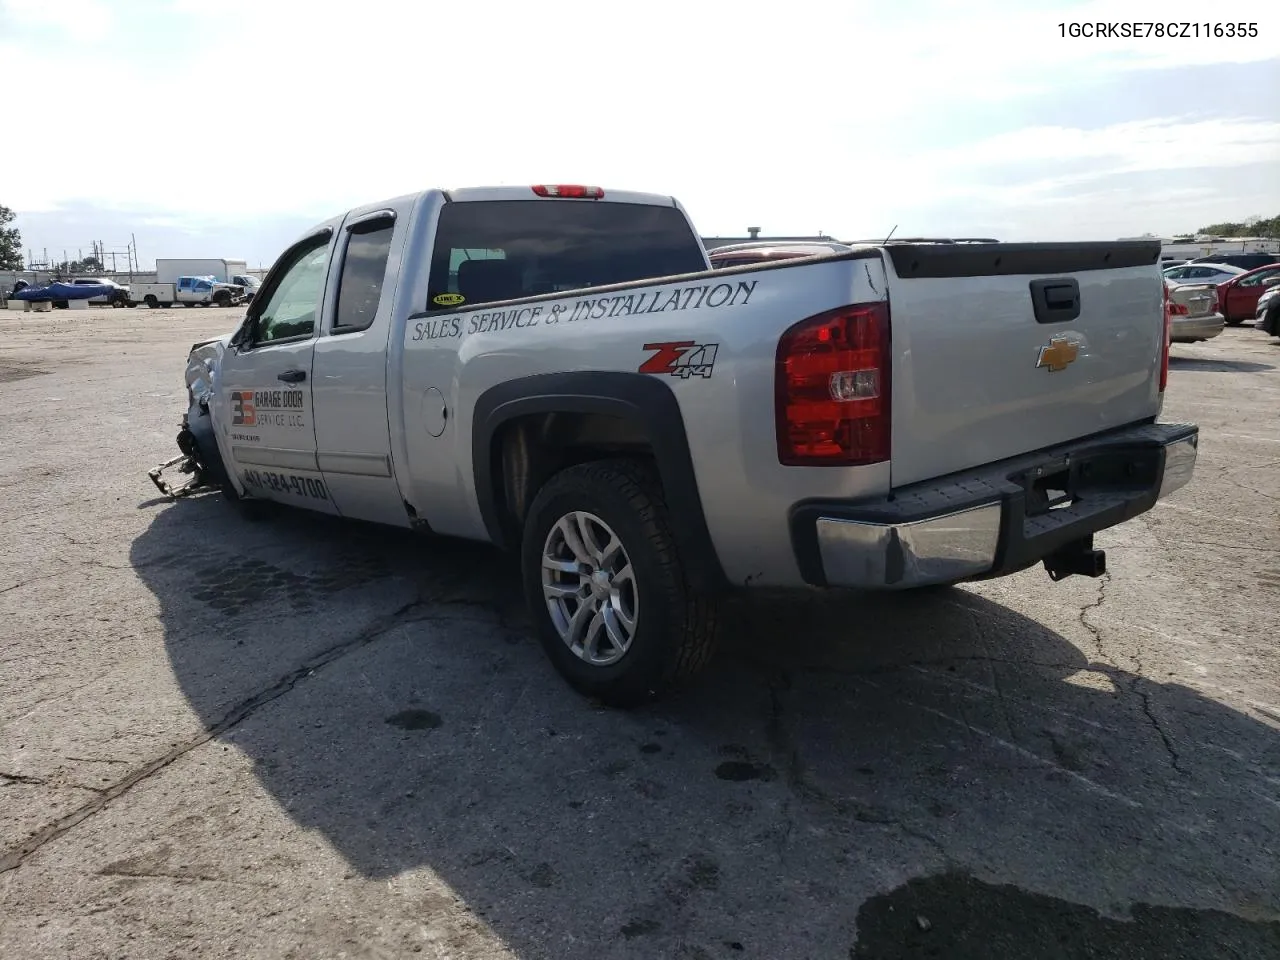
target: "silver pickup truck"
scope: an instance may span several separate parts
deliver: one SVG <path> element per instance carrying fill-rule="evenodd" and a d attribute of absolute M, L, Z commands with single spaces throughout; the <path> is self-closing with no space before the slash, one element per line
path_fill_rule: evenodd
<path fill-rule="evenodd" d="M 890 243 L 715 271 L 682 207 L 670 197 L 550 185 L 429 191 L 359 208 L 316 226 L 279 258 L 236 332 L 192 348 L 186 373 L 190 405 L 177 441 L 183 455 L 151 473 L 171 493 L 210 484 L 249 508 L 261 500 L 493 544 L 518 552 L 531 613 L 549 658 L 576 688 L 611 704 L 631 704 L 665 692 L 703 666 L 715 645 L 718 604 L 732 588 L 907 588 L 1001 576 L 1043 562 L 1052 578 L 1105 571 L 1092 534 L 1135 516 L 1190 480 L 1197 452 L 1197 426 L 1160 423 L 1170 333 L 1157 241 L 1049 244 Z M 174 466 L 189 474 L 186 488 L 172 488 L 162 472 Z"/>

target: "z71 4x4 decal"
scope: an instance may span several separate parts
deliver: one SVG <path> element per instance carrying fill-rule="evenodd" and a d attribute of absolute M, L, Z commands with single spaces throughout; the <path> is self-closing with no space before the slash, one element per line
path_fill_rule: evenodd
<path fill-rule="evenodd" d="M 666 375 L 687 379 L 693 376 L 711 377 L 719 344 L 699 344 L 693 341 L 672 342 L 644 344 L 643 350 L 653 351 L 653 355 L 638 368 L 639 373 Z"/>

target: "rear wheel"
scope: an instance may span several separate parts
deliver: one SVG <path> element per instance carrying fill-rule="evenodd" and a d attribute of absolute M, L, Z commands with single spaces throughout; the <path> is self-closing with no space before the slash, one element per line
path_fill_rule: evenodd
<path fill-rule="evenodd" d="M 154 295 L 149 294 L 144 297 L 144 303 L 148 308 L 155 309 L 159 307 L 159 303 L 157 299 Z"/>
<path fill-rule="evenodd" d="M 521 552 L 524 589 L 538 636 L 555 667 L 576 690 L 612 706 L 629 707 L 666 695 L 690 679 L 710 661 L 719 632 L 718 600 L 693 594 L 675 545 L 662 488 L 650 467 L 636 460 L 590 462 L 566 469 L 550 479 L 534 498 L 525 524 Z"/>

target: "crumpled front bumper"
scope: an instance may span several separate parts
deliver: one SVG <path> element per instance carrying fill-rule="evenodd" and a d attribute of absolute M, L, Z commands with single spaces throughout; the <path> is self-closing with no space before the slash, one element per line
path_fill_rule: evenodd
<path fill-rule="evenodd" d="M 1130 427 L 897 490 L 890 496 L 858 501 L 800 503 L 791 511 L 792 544 L 804 579 L 812 585 L 887 590 L 994 577 L 1024 569 L 1096 533 L 1139 515 L 1191 480 L 1197 456 L 1198 427 L 1192 424 L 1152 424 Z"/>
<path fill-rule="evenodd" d="M 225 336 L 195 343 L 191 348 L 184 377 L 187 387 L 189 410 L 183 418 L 177 439 L 180 455 L 150 470 L 148 476 L 164 496 L 180 497 L 207 486 L 225 486 L 228 479 L 214 432 L 209 405 L 214 392 L 219 363 L 229 337 Z M 168 478 L 174 470 L 188 478 L 179 484 L 172 483 Z"/>

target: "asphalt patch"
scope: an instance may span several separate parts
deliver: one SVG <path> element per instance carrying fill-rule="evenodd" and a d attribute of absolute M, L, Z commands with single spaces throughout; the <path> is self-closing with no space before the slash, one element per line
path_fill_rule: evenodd
<path fill-rule="evenodd" d="M 431 711 L 420 709 L 408 709 L 386 718 L 386 723 L 401 729 L 414 731 L 439 728 L 442 724 L 442 718 L 437 714 Z"/>
<path fill-rule="evenodd" d="M 768 765 L 746 761 L 724 761 L 715 768 L 715 776 L 722 780 L 733 782 L 743 782 L 755 780 L 772 781 L 776 775 L 775 771 Z"/>
<path fill-rule="evenodd" d="M 1089 907 L 1007 885 L 989 885 L 964 874 L 950 873 L 915 879 L 888 893 L 870 898 L 860 908 L 857 919 L 858 941 L 849 951 L 850 960 L 920 960 L 925 957 L 952 960 L 1077 960 L 1205 960 L 1229 956 L 1238 960 L 1275 960 L 1280 957 L 1280 922 L 1253 922 L 1218 911 L 1135 904 L 1129 921 L 1108 919 Z"/>

